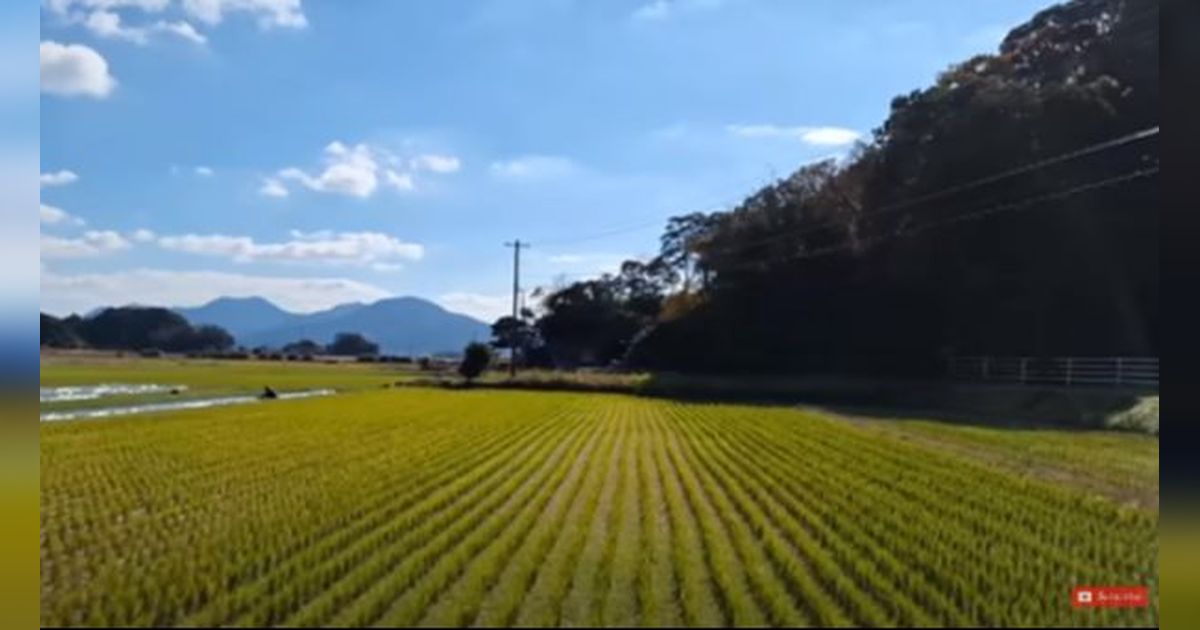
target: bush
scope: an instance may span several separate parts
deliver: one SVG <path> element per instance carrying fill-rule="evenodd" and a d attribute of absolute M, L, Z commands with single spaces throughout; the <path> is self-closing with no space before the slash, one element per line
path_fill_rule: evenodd
<path fill-rule="evenodd" d="M 492 348 L 484 343 L 472 342 L 466 346 L 463 358 L 458 368 L 459 374 L 463 376 L 468 384 L 484 372 L 492 360 Z"/>
<path fill-rule="evenodd" d="M 379 346 L 358 333 L 345 332 L 336 334 L 334 341 L 327 347 L 327 352 L 332 355 L 347 356 L 377 355 L 379 351 Z"/>

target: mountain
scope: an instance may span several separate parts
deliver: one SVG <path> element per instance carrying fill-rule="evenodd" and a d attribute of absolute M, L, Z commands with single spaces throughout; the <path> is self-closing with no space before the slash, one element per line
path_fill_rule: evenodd
<path fill-rule="evenodd" d="M 220 298 L 203 306 L 190 309 L 175 309 L 195 324 L 217 324 L 234 335 L 240 345 L 251 347 L 263 346 L 276 347 L 302 339 L 311 339 L 323 344 L 330 342 L 338 332 L 356 332 L 379 344 L 382 352 L 390 354 L 418 355 L 460 351 L 470 341 L 486 341 L 490 336 L 490 325 L 468 316 L 450 312 L 429 301 L 414 297 L 400 297 L 381 300 L 372 304 L 350 303 L 308 314 L 290 313 L 261 298 Z"/>
<path fill-rule="evenodd" d="M 231 297 L 222 297 L 198 307 L 173 309 L 194 325 L 213 324 L 225 329 L 244 345 L 243 339 L 259 332 L 283 326 L 295 319 L 303 316 L 287 312 L 264 298 L 258 297 L 235 298 Z"/>
<path fill-rule="evenodd" d="M 83 319 L 92 319 L 99 315 L 109 308 L 155 308 L 155 305 L 151 304 L 144 304 L 136 302 L 131 302 L 117 307 L 107 306 L 102 306 L 94 308 L 83 314 Z M 178 313 L 178 309 L 175 309 Z"/>
<path fill-rule="evenodd" d="M 311 323 L 314 322 L 326 321 L 347 315 L 367 305 L 357 302 L 338 305 L 323 311 L 318 311 L 305 316 L 306 320 Z"/>

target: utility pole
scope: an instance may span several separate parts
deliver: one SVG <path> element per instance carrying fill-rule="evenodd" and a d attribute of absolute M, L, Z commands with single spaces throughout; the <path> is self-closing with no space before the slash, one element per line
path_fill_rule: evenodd
<path fill-rule="evenodd" d="M 522 248 L 528 248 L 532 245 L 528 243 L 522 243 L 518 238 L 512 242 L 506 242 L 504 246 L 513 248 L 514 252 L 513 267 L 512 312 L 512 316 L 516 323 L 520 321 L 519 303 L 520 287 L 519 281 L 520 261 L 520 252 Z M 516 371 L 517 347 L 519 340 L 517 334 L 512 340 L 512 347 L 510 353 L 510 377 L 515 377 Z"/>

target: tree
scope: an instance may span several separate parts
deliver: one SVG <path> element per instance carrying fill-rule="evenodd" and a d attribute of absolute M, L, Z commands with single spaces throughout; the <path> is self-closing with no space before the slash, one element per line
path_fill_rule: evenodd
<path fill-rule="evenodd" d="M 60 319 L 42 312 L 40 319 L 40 345 L 55 348 L 76 348 L 81 347 L 85 344 L 78 331 L 78 318 L 73 316 L 64 319 Z"/>
<path fill-rule="evenodd" d="M 89 345 L 103 349 L 128 349 L 137 350 L 155 348 L 170 351 L 173 339 L 191 330 L 191 326 L 184 317 L 168 309 L 143 307 L 106 308 L 92 317 L 83 320 L 80 332 Z"/>
<path fill-rule="evenodd" d="M 194 329 L 189 333 L 184 333 L 167 345 L 172 349 L 190 352 L 223 351 L 233 346 L 235 342 L 233 337 L 224 329 L 214 325 L 203 325 Z"/>
<path fill-rule="evenodd" d="M 492 347 L 511 350 L 510 361 L 515 361 L 527 362 L 529 352 L 535 350 L 542 345 L 537 329 L 530 322 L 534 319 L 532 312 L 526 309 L 521 312 L 521 317 L 504 316 L 496 320 L 491 327 L 492 339 L 491 343 Z"/>
<path fill-rule="evenodd" d="M 458 367 L 459 374 L 463 376 L 469 386 L 474 379 L 481 375 L 492 361 L 492 351 L 489 345 L 477 342 L 472 342 L 465 347 L 463 357 Z"/>
<path fill-rule="evenodd" d="M 151 307 L 122 307 L 105 309 L 95 316 L 85 319 L 72 317 L 64 320 L 90 347 L 106 349 L 145 350 L 154 349 L 171 352 L 186 352 L 224 350 L 235 344 L 232 335 L 218 326 L 206 325 L 194 328 L 179 314 L 168 309 Z"/>
<path fill-rule="evenodd" d="M 662 236 L 659 260 L 671 273 L 671 283 L 676 282 L 682 276 L 684 293 L 692 289 L 694 275 L 697 270 L 698 263 L 697 252 L 704 239 L 711 230 L 716 216 L 698 212 L 694 212 L 686 215 L 671 217 Z"/>
<path fill-rule="evenodd" d="M 527 321 L 509 316 L 502 316 L 491 325 L 492 347 L 509 349 L 522 347 L 529 341 L 533 333 L 532 327 Z"/>
<path fill-rule="evenodd" d="M 310 356 L 318 354 L 322 351 L 322 347 L 315 341 L 308 339 L 303 339 L 298 341 L 289 343 L 282 347 L 282 351 L 286 354 L 292 354 L 302 356 Z"/>
<path fill-rule="evenodd" d="M 378 354 L 379 348 L 378 344 L 370 341 L 359 333 L 343 332 L 336 334 L 334 341 L 326 348 L 329 354 L 340 356 L 361 356 Z"/>
<path fill-rule="evenodd" d="M 623 355 L 630 341 L 643 324 L 643 319 L 629 309 L 621 283 L 617 278 L 607 274 L 599 279 L 574 283 L 550 294 L 543 301 L 544 314 L 537 322 L 538 332 L 545 341 L 557 365 L 609 365 Z"/>

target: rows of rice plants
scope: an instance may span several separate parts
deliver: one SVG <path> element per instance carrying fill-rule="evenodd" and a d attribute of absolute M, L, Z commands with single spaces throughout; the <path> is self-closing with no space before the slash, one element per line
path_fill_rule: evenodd
<path fill-rule="evenodd" d="M 1079 486 L 1040 480 L 983 458 L 831 417 L 784 408 L 667 402 L 613 395 L 405 389 L 97 422 L 42 426 L 42 623 L 47 625 L 320 626 L 475 625 L 498 626 L 946 625 L 1156 625 L 1157 593 L 1150 609 L 1079 610 L 1067 600 L 1072 586 L 1086 584 L 1156 584 L 1157 512 L 1089 494 Z M 1022 432 L 1005 437 L 1000 455 L 1020 452 Z M 1104 459 L 1113 459 L 1114 443 L 1104 440 Z M 1036 434 L 1023 437 L 1036 451 Z"/>

